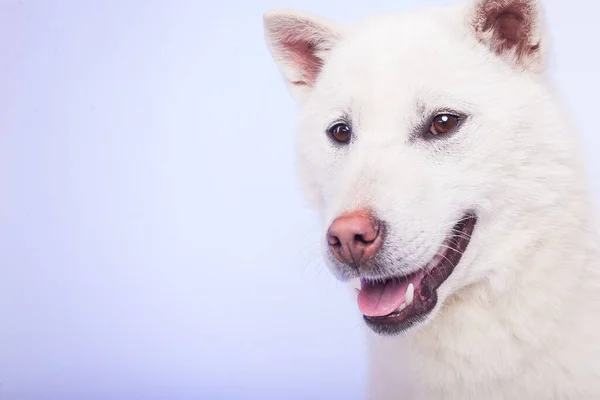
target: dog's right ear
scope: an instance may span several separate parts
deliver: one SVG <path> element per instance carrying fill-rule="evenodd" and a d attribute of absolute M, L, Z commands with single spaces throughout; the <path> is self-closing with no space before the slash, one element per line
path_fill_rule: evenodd
<path fill-rule="evenodd" d="M 316 82 L 330 50 L 337 44 L 341 36 L 341 29 L 333 24 L 318 17 L 302 13 L 282 11 L 280 12 L 271 12 L 264 15 L 264 26 L 267 45 L 273 57 L 278 64 L 294 97 L 300 102 L 304 101 L 314 86 Z"/>

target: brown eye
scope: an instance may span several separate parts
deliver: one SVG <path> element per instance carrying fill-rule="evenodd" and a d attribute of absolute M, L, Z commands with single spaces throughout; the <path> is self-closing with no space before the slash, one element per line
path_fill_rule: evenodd
<path fill-rule="evenodd" d="M 351 136 L 351 128 L 347 124 L 343 123 L 338 123 L 329 128 L 328 132 L 332 139 L 339 143 L 349 143 Z"/>
<path fill-rule="evenodd" d="M 440 114 L 435 117 L 429 129 L 429 133 L 436 135 L 441 135 L 446 134 L 454 130 L 457 126 L 460 120 L 460 118 L 454 115 L 448 114 Z"/>

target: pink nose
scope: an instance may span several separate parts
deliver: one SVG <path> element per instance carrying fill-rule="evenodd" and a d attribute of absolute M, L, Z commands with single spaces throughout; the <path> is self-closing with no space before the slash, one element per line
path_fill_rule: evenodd
<path fill-rule="evenodd" d="M 343 215 L 335 219 L 328 229 L 327 238 L 329 246 L 332 252 L 337 259 L 342 262 L 356 267 L 370 260 L 381 246 L 382 242 L 381 225 L 380 221 L 374 218 L 368 210 L 358 210 L 353 212 Z"/>

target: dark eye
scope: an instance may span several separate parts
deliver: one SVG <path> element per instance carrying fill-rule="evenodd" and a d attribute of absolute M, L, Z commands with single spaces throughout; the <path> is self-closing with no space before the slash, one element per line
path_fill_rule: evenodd
<path fill-rule="evenodd" d="M 447 134 L 453 131 L 457 126 L 460 121 L 460 117 L 450 114 L 438 114 L 434 119 L 429 128 L 429 133 L 433 135 L 440 135 Z"/>
<path fill-rule="evenodd" d="M 351 128 L 347 124 L 343 123 L 337 123 L 328 129 L 328 133 L 332 139 L 339 143 L 345 144 L 349 142 L 351 138 Z"/>

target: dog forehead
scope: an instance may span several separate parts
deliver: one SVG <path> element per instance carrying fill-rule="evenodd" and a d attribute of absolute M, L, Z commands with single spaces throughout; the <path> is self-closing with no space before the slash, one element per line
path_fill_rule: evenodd
<path fill-rule="evenodd" d="M 364 97 L 405 97 L 415 91 L 427 92 L 431 89 L 467 79 L 465 64 L 477 62 L 473 56 L 472 45 L 468 40 L 463 22 L 462 14 L 452 7 L 418 12 L 373 18 L 355 27 L 340 43 L 337 49 L 333 52 L 324 69 L 322 79 L 323 84 L 341 96 Z"/>

